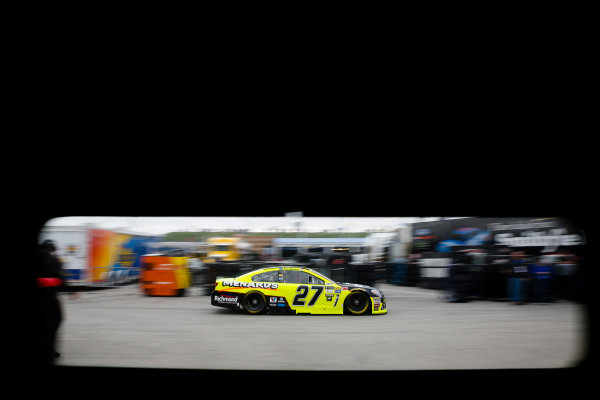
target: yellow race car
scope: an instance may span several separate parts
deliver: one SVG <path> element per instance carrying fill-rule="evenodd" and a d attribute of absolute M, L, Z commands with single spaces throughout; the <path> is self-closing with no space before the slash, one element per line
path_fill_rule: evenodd
<path fill-rule="evenodd" d="M 216 278 L 215 288 L 211 295 L 211 305 L 245 311 L 250 314 L 266 313 L 271 314 L 348 314 L 352 315 L 373 314 L 387 314 L 385 297 L 381 291 L 369 286 L 345 283 L 337 283 L 317 272 L 305 267 L 294 265 L 282 265 L 278 266 L 269 266 L 246 273 L 235 278 Z"/>

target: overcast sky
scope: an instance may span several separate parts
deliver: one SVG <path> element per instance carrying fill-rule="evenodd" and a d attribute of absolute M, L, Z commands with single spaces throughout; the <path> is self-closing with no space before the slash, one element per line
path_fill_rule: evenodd
<path fill-rule="evenodd" d="M 300 229 L 311 231 L 336 230 L 347 231 L 363 231 L 369 229 L 376 229 L 393 230 L 403 225 L 421 220 L 439 219 L 435 216 L 426 219 L 411 217 L 298 217 L 94 217 L 75 216 L 50 219 L 45 226 L 77 226 L 92 222 L 96 227 L 110 229 L 120 228 L 142 233 L 159 235 L 176 231 L 198 231 L 204 229 L 247 229 L 251 231 L 269 231 L 279 229 L 294 229 L 300 224 Z"/>

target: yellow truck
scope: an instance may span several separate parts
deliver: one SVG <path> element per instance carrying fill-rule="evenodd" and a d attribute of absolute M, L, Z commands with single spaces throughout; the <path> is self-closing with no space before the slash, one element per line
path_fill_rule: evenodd
<path fill-rule="evenodd" d="M 224 262 L 241 261 L 248 257 L 251 253 L 251 245 L 243 240 L 239 237 L 214 237 L 206 239 L 209 246 L 207 255 L 203 262 L 207 263 L 216 262 Z"/>

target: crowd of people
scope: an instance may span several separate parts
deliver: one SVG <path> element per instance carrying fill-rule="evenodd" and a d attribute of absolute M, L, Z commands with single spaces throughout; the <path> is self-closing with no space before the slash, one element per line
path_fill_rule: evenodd
<path fill-rule="evenodd" d="M 481 249 L 471 250 L 463 250 L 456 252 L 449 270 L 445 293 L 447 301 L 459 302 L 482 298 L 500 301 L 508 301 L 518 304 L 532 303 L 537 304 L 545 304 L 560 300 L 568 300 L 581 301 L 583 297 L 580 270 L 581 258 L 567 250 L 557 253 L 534 256 L 527 255 L 524 251 L 507 248 L 499 248 L 490 255 Z"/>

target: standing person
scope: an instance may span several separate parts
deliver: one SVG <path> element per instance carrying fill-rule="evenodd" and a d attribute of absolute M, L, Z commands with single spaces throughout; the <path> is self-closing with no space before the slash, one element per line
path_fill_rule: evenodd
<path fill-rule="evenodd" d="M 490 266 L 492 270 L 492 298 L 498 301 L 508 301 L 508 294 L 507 289 L 509 280 L 512 275 L 512 268 L 510 262 L 510 248 L 499 248 L 491 258 L 493 263 Z"/>
<path fill-rule="evenodd" d="M 537 262 L 531 266 L 532 282 L 533 302 L 537 304 L 548 304 L 551 300 L 551 286 L 553 271 L 552 265 L 541 256 L 540 255 Z"/>
<path fill-rule="evenodd" d="M 576 277 L 578 270 L 578 264 L 576 256 L 567 251 L 563 260 L 557 262 L 555 268 L 557 292 L 557 296 L 562 299 L 573 300 L 575 297 Z"/>
<path fill-rule="evenodd" d="M 41 334 L 40 338 L 42 347 L 41 352 L 42 362 L 46 364 L 53 364 L 56 358 L 61 357 L 55 348 L 57 331 L 63 319 L 62 311 L 58 296 L 59 291 L 68 289 L 63 276 L 62 263 L 54 253 L 56 250 L 56 246 L 52 240 L 46 240 L 39 246 L 38 258 L 38 262 L 36 274 L 37 278 L 37 298 L 38 302 L 37 307 L 40 312 Z M 77 298 L 77 293 L 72 293 L 71 298 Z"/>
<path fill-rule="evenodd" d="M 446 301 L 458 302 L 462 303 L 468 301 L 468 295 L 470 294 L 472 277 L 469 267 L 469 258 L 466 252 L 460 251 L 455 253 L 453 263 L 449 268 L 448 286 L 447 290 L 449 294 Z"/>
<path fill-rule="evenodd" d="M 524 251 L 515 251 L 511 253 L 511 261 L 512 271 L 511 276 L 508 280 L 508 289 L 509 299 L 516 304 L 525 304 L 528 300 L 528 289 L 527 285 L 530 279 L 529 269 L 524 259 Z"/>

